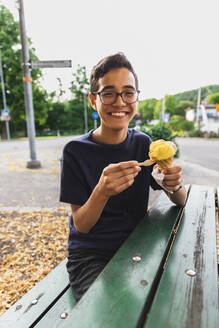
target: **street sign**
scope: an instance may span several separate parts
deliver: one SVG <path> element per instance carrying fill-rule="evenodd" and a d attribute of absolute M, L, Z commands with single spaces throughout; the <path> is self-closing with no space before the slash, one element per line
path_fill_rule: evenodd
<path fill-rule="evenodd" d="M 92 117 L 95 121 L 99 116 L 98 113 L 96 111 L 92 113 Z"/>
<path fill-rule="evenodd" d="M 46 68 L 57 68 L 72 67 L 72 63 L 71 60 L 56 60 L 52 61 L 31 61 L 30 63 L 30 67 L 31 69 Z"/>
<path fill-rule="evenodd" d="M 3 121 L 9 121 L 11 117 L 10 118 L 9 112 L 11 112 L 7 109 L 2 109 L 1 112 L 0 120 Z"/>
<path fill-rule="evenodd" d="M 1 111 L 1 115 L 9 115 L 9 109 L 2 109 Z"/>

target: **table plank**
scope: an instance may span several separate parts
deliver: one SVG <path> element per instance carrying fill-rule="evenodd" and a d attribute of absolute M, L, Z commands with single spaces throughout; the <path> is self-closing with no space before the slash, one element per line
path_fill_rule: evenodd
<path fill-rule="evenodd" d="M 158 289 L 144 328 L 159 328 L 163 327 L 174 328 L 183 327 L 190 328 L 205 328 L 209 327 L 214 328 L 219 327 L 218 310 L 217 266 L 215 216 L 215 198 L 214 189 L 210 187 L 200 186 L 192 186 L 189 197 L 182 220 Z M 197 274 L 192 277 L 185 274 L 188 269 L 194 270 Z"/>
<path fill-rule="evenodd" d="M 112 259 L 86 293 L 69 314 L 67 318 L 60 323 L 56 324 L 55 319 L 53 327 L 63 327 L 67 328 L 78 327 L 83 328 L 102 327 L 106 328 L 119 327 L 132 328 L 136 326 L 146 299 L 150 298 L 155 278 L 159 275 L 160 265 L 163 259 L 170 240 L 170 236 L 174 228 L 176 222 L 182 210 L 177 206 L 173 205 L 163 192 L 154 207 L 145 217 Z M 131 259 L 135 256 L 141 257 L 141 262 L 135 262 Z"/>
<path fill-rule="evenodd" d="M 73 295 L 71 288 L 69 287 L 65 293 L 45 315 L 34 327 L 39 328 L 54 328 L 54 327 L 59 325 L 64 319 L 61 318 L 61 314 L 67 314 L 72 310 L 76 303 L 76 301 Z"/>
<path fill-rule="evenodd" d="M 63 292 L 69 286 L 69 281 L 67 272 L 66 267 L 66 260 L 64 260 L 43 279 L 36 285 L 26 294 L 19 300 L 7 311 L 0 317 L 0 328 L 13 327 L 19 328 L 30 327 L 42 314 Z M 32 300 L 37 300 L 37 304 L 32 304 Z"/>

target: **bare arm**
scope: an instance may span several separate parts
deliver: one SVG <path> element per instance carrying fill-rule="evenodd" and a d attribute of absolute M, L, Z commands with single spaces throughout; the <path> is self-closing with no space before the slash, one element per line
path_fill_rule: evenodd
<path fill-rule="evenodd" d="M 129 187 L 133 184 L 134 180 L 141 168 L 137 166 L 137 161 L 129 161 L 127 162 L 123 162 L 116 164 L 111 164 L 104 169 L 98 183 L 94 189 L 91 195 L 85 204 L 81 206 L 72 204 L 71 206 L 74 223 L 75 227 L 79 232 L 88 233 L 92 227 L 96 224 L 100 217 L 104 207 L 108 200 L 111 196 L 116 195 L 120 193 Z"/>
<path fill-rule="evenodd" d="M 174 192 L 172 193 L 167 192 L 169 191 L 165 191 L 168 196 L 171 200 L 171 201 L 180 206 L 184 206 L 186 201 L 187 195 L 186 187 L 182 186 L 182 171 L 181 167 L 177 166 L 174 166 L 163 171 L 164 175 L 163 186 L 169 190 Z M 183 187 L 179 189 L 180 185 L 181 186 Z"/>

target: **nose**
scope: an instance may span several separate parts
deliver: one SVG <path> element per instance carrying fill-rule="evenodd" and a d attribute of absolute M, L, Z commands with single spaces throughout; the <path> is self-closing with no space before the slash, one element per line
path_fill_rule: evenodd
<path fill-rule="evenodd" d="M 114 105 L 118 106 L 122 106 L 126 105 L 122 98 L 121 94 L 118 94 L 115 102 Z"/>

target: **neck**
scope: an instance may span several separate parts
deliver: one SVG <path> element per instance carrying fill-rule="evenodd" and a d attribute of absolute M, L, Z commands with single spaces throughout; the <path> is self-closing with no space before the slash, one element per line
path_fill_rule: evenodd
<path fill-rule="evenodd" d="M 94 139 L 100 142 L 107 144 L 117 144 L 121 143 L 126 139 L 127 135 L 127 129 L 123 129 L 113 130 L 112 132 L 112 129 L 108 130 L 104 129 L 100 126 L 92 134 Z"/>

